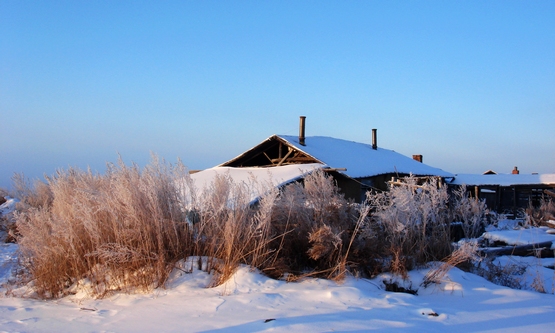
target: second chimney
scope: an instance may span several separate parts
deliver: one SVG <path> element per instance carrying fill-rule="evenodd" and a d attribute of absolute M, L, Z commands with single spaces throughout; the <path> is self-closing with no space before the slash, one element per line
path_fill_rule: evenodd
<path fill-rule="evenodd" d="M 519 171 L 517 167 L 515 166 L 513 170 L 512 169 L 512 174 L 519 174 Z"/>
<path fill-rule="evenodd" d="M 299 133 L 299 143 L 304 146 L 305 144 L 305 122 L 306 116 L 300 116 Z"/>
<path fill-rule="evenodd" d="M 372 149 L 376 150 L 377 148 L 377 129 L 372 129 Z"/>
<path fill-rule="evenodd" d="M 413 155 L 413 157 L 412 155 L 413 159 L 421 163 L 423 162 L 423 156 L 421 155 Z"/>

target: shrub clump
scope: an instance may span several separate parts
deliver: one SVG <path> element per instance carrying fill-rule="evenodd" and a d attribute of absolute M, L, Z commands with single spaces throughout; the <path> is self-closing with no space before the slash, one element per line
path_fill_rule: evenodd
<path fill-rule="evenodd" d="M 416 265 L 431 261 L 443 259 L 451 253 L 450 230 L 449 194 L 445 187 L 441 187 L 437 179 L 431 179 L 420 186 L 415 177 L 410 177 L 398 185 L 390 186 L 389 192 L 380 192 L 369 196 L 369 200 L 373 209 L 372 220 L 369 227 L 377 240 L 382 240 L 382 245 L 376 249 L 376 257 L 383 258 L 382 264 L 384 269 L 400 275 L 406 277 L 406 273 Z"/>
<path fill-rule="evenodd" d="M 424 180 L 411 176 L 405 178 L 401 181 L 390 184 L 389 191 L 368 193 L 368 201 L 372 210 L 371 219 L 362 229 L 360 236 L 361 240 L 362 252 L 367 254 L 372 259 L 366 259 L 366 271 L 373 275 L 386 270 L 406 278 L 407 271 L 431 261 L 450 261 L 451 255 L 454 250 L 451 234 L 451 223 L 455 221 L 462 224 L 463 231 L 467 238 L 477 237 L 485 222 L 486 203 L 468 197 L 464 186 L 451 192 L 438 178 L 432 177 Z"/>
<path fill-rule="evenodd" d="M 352 245 L 361 225 L 367 222 L 369 210 L 366 204 L 358 205 L 345 199 L 339 190 L 331 176 L 326 175 L 324 171 L 318 170 L 307 176 L 303 183 L 296 183 L 286 186 L 277 199 L 272 214 L 272 230 L 273 238 L 270 245 L 276 252 L 272 264 L 264 268 L 271 276 L 280 277 L 287 274 L 289 280 L 294 280 L 304 276 L 318 276 L 334 279 L 341 279 L 344 275 L 353 256 Z"/>

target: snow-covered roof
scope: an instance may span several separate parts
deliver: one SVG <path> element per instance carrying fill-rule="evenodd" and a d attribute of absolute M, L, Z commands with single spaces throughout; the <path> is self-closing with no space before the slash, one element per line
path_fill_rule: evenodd
<path fill-rule="evenodd" d="M 486 175 L 478 174 L 456 174 L 452 184 L 461 185 L 472 185 L 476 186 L 495 185 L 505 186 L 522 185 L 536 185 L 540 184 L 545 185 L 555 185 L 555 174 L 484 174 Z"/>
<path fill-rule="evenodd" d="M 218 166 L 195 173 L 190 175 L 199 194 L 205 190 L 210 188 L 217 176 L 228 176 L 236 184 L 245 184 L 251 193 L 251 202 L 255 202 L 261 196 L 272 187 L 280 187 L 305 177 L 308 174 L 318 169 L 324 168 L 327 166 L 319 163 L 314 163 L 310 164 L 305 164 L 270 167 L 260 168 L 262 167 L 243 167 L 239 168 Z"/>
<path fill-rule="evenodd" d="M 371 145 L 329 137 L 321 136 L 313 136 L 305 138 L 305 145 L 301 145 L 297 136 L 279 135 L 278 137 L 286 141 L 296 149 L 305 153 L 333 168 L 347 168 L 343 173 L 352 178 L 359 178 L 370 177 L 388 173 L 392 173 L 411 174 L 419 176 L 432 176 L 453 177 L 453 174 L 427 165 L 414 160 L 395 151 L 381 148 L 373 149 Z"/>

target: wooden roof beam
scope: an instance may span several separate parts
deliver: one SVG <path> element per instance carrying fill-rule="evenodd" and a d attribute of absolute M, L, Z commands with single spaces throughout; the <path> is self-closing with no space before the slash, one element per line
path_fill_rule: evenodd
<path fill-rule="evenodd" d="M 283 158 L 277 165 L 277 166 L 281 166 L 284 163 L 291 153 L 292 153 L 295 151 L 292 149 L 290 147 L 288 152 Z"/>
<path fill-rule="evenodd" d="M 271 165 L 275 165 L 274 160 L 269 157 L 266 153 L 267 152 L 263 152 L 264 156 L 273 164 Z"/>

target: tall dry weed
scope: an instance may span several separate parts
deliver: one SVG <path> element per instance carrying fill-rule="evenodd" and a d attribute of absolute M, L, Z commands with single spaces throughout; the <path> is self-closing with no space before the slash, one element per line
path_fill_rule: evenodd
<path fill-rule="evenodd" d="M 13 196 L 19 199 L 17 206 L 19 210 L 25 210 L 29 208 L 34 208 L 45 207 L 51 205 L 53 199 L 53 195 L 48 184 L 40 180 L 36 180 L 32 182 L 21 173 L 17 173 L 12 176 L 13 190 Z"/>
<path fill-rule="evenodd" d="M 247 264 L 264 271 L 270 266 L 275 252 L 269 246 L 271 239 L 271 216 L 279 190 L 268 184 L 262 183 L 252 177 L 250 183 L 237 183 L 228 175 L 218 175 L 196 202 L 194 233 L 194 255 L 210 257 L 207 270 L 214 274 L 213 285 L 218 285 L 226 281 L 240 264 Z M 258 187 L 259 193 L 266 193 L 260 197 L 254 206 L 252 202 L 251 194 L 254 187 Z"/>
<path fill-rule="evenodd" d="M 526 210 L 527 221 L 529 225 L 534 226 L 550 226 L 546 223 L 549 221 L 555 221 L 555 200 L 549 197 L 544 197 L 540 200 L 540 204 L 538 207 L 534 207 L 531 201 L 529 206 Z"/>
<path fill-rule="evenodd" d="M 155 159 L 142 172 L 137 165 L 127 166 L 121 161 L 116 165 L 109 165 L 106 173 L 101 175 L 75 169 L 61 170 L 46 179 L 53 198 L 50 204 L 37 207 L 32 207 L 18 215 L 17 222 L 21 236 L 19 241 L 24 260 L 35 281 L 39 295 L 46 298 L 61 296 L 67 287 L 83 278 L 90 279 L 98 295 L 120 289 L 148 289 L 163 285 L 171 269 L 171 263 L 190 254 L 188 227 L 175 186 L 175 177 L 182 177 L 185 173 L 182 166 L 170 166 Z"/>
<path fill-rule="evenodd" d="M 478 246 L 477 242 L 463 242 L 461 246 L 460 246 L 447 257 L 443 261 L 442 263 L 434 268 L 429 270 L 425 276 L 423 281 L 421 285 L 425 287 L 429 286 L 431 284 L 439 284 L 444 277 L 450 269 L 461 264 L 473 261 L 478 260 Z"/>
<path fill-rule="evenodd" d="M 476 238 L 482 234 L 486 225 L 486 215 L 487 211 L 485 201 L 470 197 L 470 196 L 467 192 L 465 184 L 464 185 L 453 191 L 452 199 L 450 203 L 453 211 L 455 221 L 461 221 L 463 233 L 466 239 Z"/>

